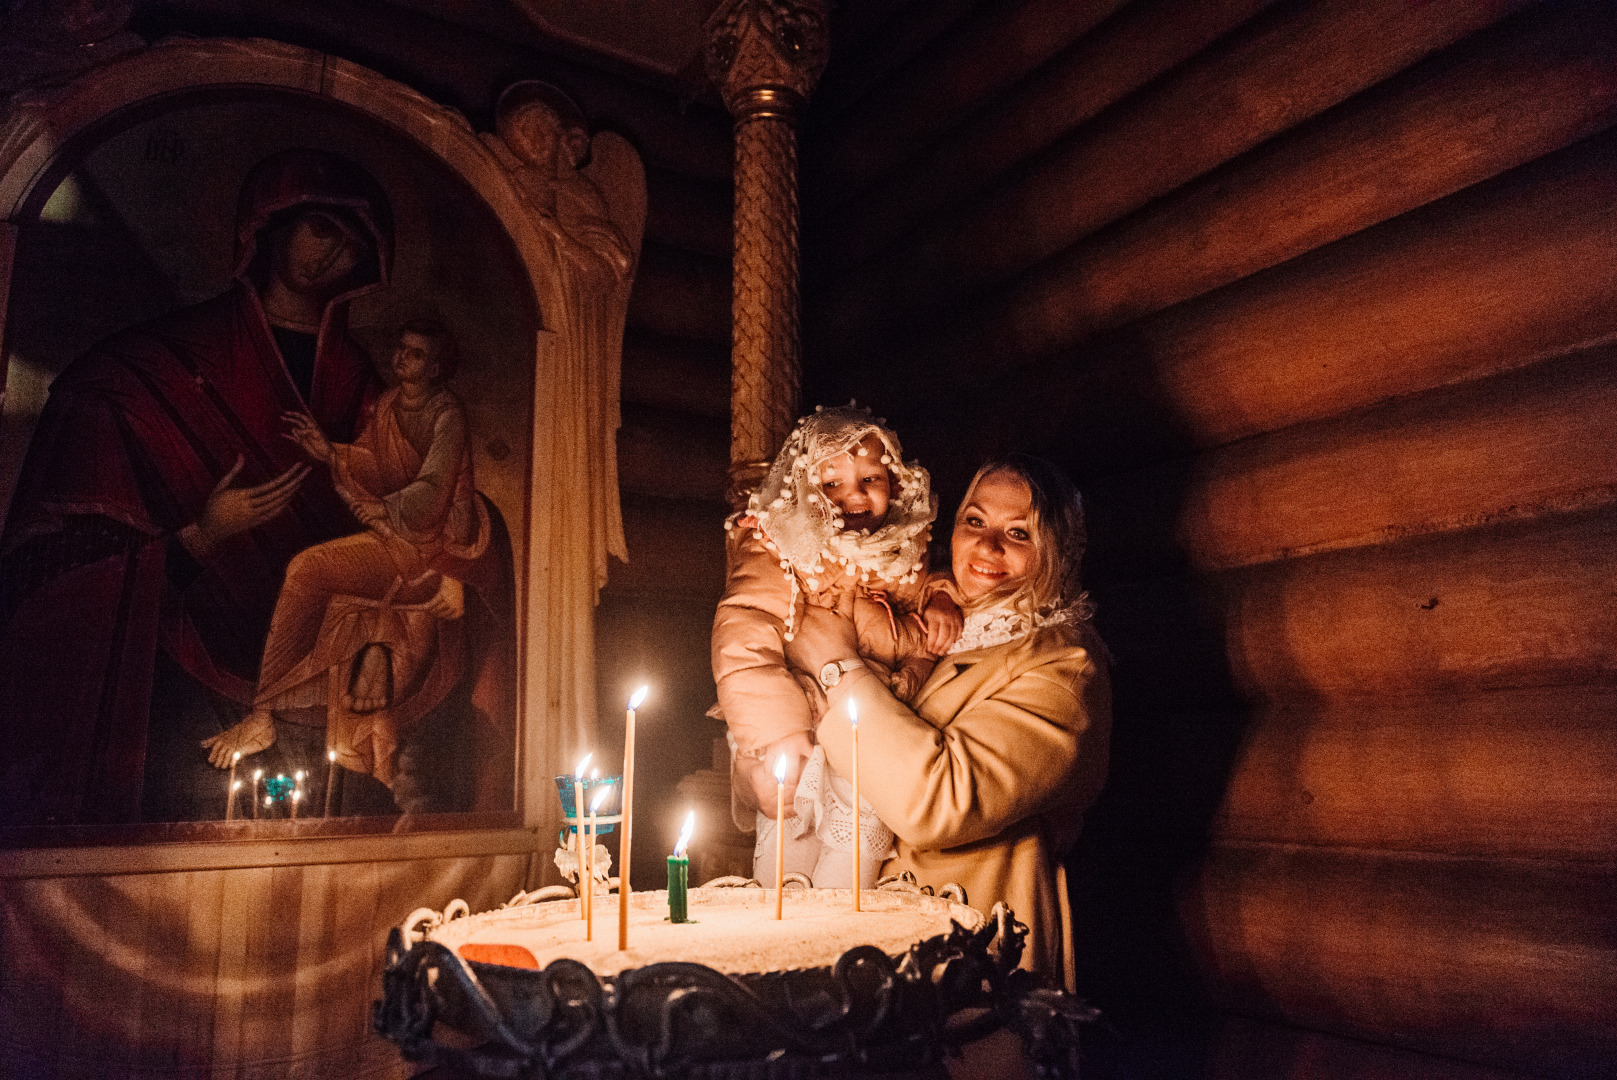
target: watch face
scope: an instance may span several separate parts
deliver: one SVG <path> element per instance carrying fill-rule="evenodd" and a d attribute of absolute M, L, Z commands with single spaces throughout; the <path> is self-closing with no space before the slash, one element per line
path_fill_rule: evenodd
<path fill-rule="evenodd" d="M 828 689 L 835 686 L 840 680 L 842 673 L 840 665 L 834 661 L 823 666 L 819 676 L 822 686 Z"/>

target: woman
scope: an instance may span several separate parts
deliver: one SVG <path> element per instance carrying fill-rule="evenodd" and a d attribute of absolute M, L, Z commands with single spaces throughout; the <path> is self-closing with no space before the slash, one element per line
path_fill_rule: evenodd
<path fill-rule="evenodd" d="M 1072 987 L 1072 945 L 1061 857 L 1078 837 L 1082 815 L 1104 782 L 1110 726 L 1110 694 L 1104 647 L 1091 626 L 1078 572 L 1085 539 L 1081 502 L 1070 481 L 1046 461 L 1019 455 L 990 462 L 977 473 L 956 516 L 951 546 L 953 573 L 967 613 L 966 627 L 954 648 L 938 664 L 909 707 L 898 701 L 858 661 L 854 625 L 847 614 L 813 608 L 789 648 L 790 659 L 802 670 L 819 673 L 829 704 L 817 736 L 833 769 L 847 775 L 852 769 L 848 702 L 857 702 L 865 781 L 860 792 L 897 836 L 896 855 L 883 866 L 883 874 L 911 871 L 924 885 L 962 884 L 972 905 L 986 912 L 1003 899 L 1031 932 L 1021 964 Z"/>

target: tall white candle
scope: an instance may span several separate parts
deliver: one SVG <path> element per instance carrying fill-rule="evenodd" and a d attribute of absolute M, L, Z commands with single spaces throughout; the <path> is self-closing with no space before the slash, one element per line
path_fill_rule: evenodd
<path fill-rule="evenodd" d="M 572 785 L 575 851 L 578 857 L 578 867 L 580 889 L 579 893 L 581 901 L 580 914 L 581 919 L 586 917 L 583 903 L 584 869 L 583 826 L 584 806 L 582 796 L 583 791 L 582 782 L 584 770 L 593 756 L 593 752 L 589 752 L 579 761 L 574 771 Z"/>
<path fill-rule="evenodd" d="M 328 772 L 323 816 L 328 818 L 332 815 L 337 777 L 337 752 L 334 748 L 327 751 L 328 763 Z"/>
<path fill-rule="evenodd" d="M 236 792 L 239 786 L 236 775 L 240 759 L 242 755 L 238 750 L 232 754 L 229 775 L 227 781 L 227 806 L 225 820 L 229 821 L 234 819 L 236 806 Z"/>
<path fill-rule="evenodd" d="M 591 802 L 589 814 L 588 860 L 587 865 L 586 892 L 587 899 L 586 940 L 593 941 L 593 905 L 596 862 L 595 850 L 598 827 L 597 820 L 598 811 L 610 789 L 609 785 L 598 790 Z M 581 873 L 585 864 L 581 862 Z"/>
<path fill-rule="evenodd" d="M 784 870 L 784 782 L 787 764 L 787 756 L 783 753 L 778 757 L 774 773 L 777 783 L 777 804 L 776 825 L 777 847 L 776 858 L 777 896 L 775 914 L 777 921 L 783 918 Z"/>
<path fill-rule="evenodd" d="M 849 696 L 848 707 L 852 738 L 852 759 L 851 780 L 852 784 L 854 825 L 853 832 L 853 857 L 852 861 L 853 877 L 852 887 L 853 911 L 861 911 L 861 859 L 862 855 L 861 808 L 859 773 L 859 754 L 857 710 L 855 701 Z"/>
<path fill-rule="evenodd" d="M 627 709 L 622 798 L 622 833 L 620 841 L 619 932 L 619 950 L 628 949 L 628 912 L 629 908 L 632 832 L 632 806 L 636 711 L 643 703 L 650 689 L 643 685 L 629 700 Z"/>

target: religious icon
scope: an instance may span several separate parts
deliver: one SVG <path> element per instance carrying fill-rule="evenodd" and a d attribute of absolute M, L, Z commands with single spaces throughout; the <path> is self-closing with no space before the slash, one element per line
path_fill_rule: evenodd
<path fill-rule="evenodd" d="M 528 424 L 488 406 L 529 400 L 527 384 L 510 385 L 513 361 L 477 362 L 503 349 L 471 318 L 476 281 L 453 295 L 427 296 L 426 279 L 446 263 L 479 259 L 479 252 L 421 258 L 423 245 L 449 249 L 456 231 L 432 215 L 465 194 L 379 181 L 373 169 L 408 177 L 407 161 L 381 138 L 329 138 L 351 120 L 300 125 L 278 104 L 276 118 L 290 146 L 247 167 L 223 243 L 235 250 L 226 291 L 104 338 L 59 371 L 27 442 L 0 545 L 0 826 L 224 819 L 229 766 L 326 777 L 316 765 L 332 753 L 345 778 L 335 813 L 509 811 L 512 798 L 515 713 L 513 523 L 523 530 L 522 461 L 506 461 Z M 119 190 L 121 173 L 102 173 L 114 190 L 103 202 L 136 218 L 127 231 L 138 245 L 156 233 L 138 215 L 175 218 L 163 192 Z M 385 339 L 376 314 L 400 306 L 396 278 L 401 256 L 410 259 L 411 292 L 428 303 Z M 440 307 L 458 308 L 480 336 L 470 349 L 459 348 Z M 178 235 L 178 266 L 206 258 L 201 231 Z M 242 106 L 223 101 L 189 121 L 199 130 Z M 350 314 L 369 301 L 370 328 L 350 328 Z M 395 225 L 400 198 L 412 209 L 409 235 Z M 329 146 L 370 148 L 365 165 Z M 304 793 L 305 812 L 326 802 L 324 789 Z M 205 174 L 193 185 L 204 197 L 218 185 Z M 26 232 L 19 247 L 19 275 L 28 271 Z M 32 343 L 19 333 L 13 371 Z"/>

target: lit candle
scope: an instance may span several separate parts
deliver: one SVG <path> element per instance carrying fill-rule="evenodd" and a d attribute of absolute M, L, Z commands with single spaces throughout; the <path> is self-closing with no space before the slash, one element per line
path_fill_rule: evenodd
<path fill-rule="evenodd" d="M 625 757 L 623 772 L 623 793 L 621 807 L 622 832 L 620 842 L 619 931 L 619 950 L 628 949 L 628 912 L 629 908 L 632 831 L 632 800 L 636 710 L 645 700 L 650 688 L 644 686 L 635 692 L 628 703 L 626 722 Z"/>
<path fill-rule="evenodd" d="M 307 773 L 303 770 L 297 770 L 294 775 L 294 789 L 291 796 L 292 800 L 291 817 L 295 820 L 298 816 L 298 812 L 303 794 L 303 783 Z"/>
<path fill-rule="evenodd" d="M 236 804 L 236 793 L 239 787 L 239 783 L 236 778 L 238 764 L 242 754 L 238 751 L 233 753 L 227 783 L 227 804 L 225 820 L 229 821 L 234 819 Z"/>
<path fill-rule="evenodd" d="M 670 914 L 669 918 L 671 923 L 684 923 L 690 921 L 688 917 L 688 878 L 689 862 L 686 852 L 694 827 L 695 815 L 692 810 L 687 815 L 673 852 L 668 861 L 668 893 Z"/>
<path fill-rule="evenodd" d="M 852 866 L 853 871 L 852 892 L 854 912 L 861 911 L 861 861 L 862 835 L 860 826 L 861 808 L 859 772 L 858 728 L 856 704 L 851 695 L 848 700 L 848 708 L 852 737 L 852 765 L 851 774 L 854 822 L 853 836 L 854 840 Z"/>
<path fill-rule="evenodd" d="M 254 821 L 260 819 L 259 788 L 260 782 L 263 776 L 263 769 L 256 769 L 253 774 L 252 798 L 253 812 Z"/>
<path fill-rule="evenodd" d="M 612 787 L 608 785 L 597 791 L 590 804 L 589 817 L 588 854 L 586 887 L 586 941 L 593 941 L 593 899 L 596 862 L 595 853 L 597 830 L 597 813 Z M 585 864 L 581 862 L 581 873 Z"/>
<path fill-rule="evenodd" d="M 334 796 L 337 780 L 337 752 L 334 748 L 327 751 L 328 763 L 328 775 L 325 795 L 323 816 L 328 818 L 332 815 L 334 803 Z"/>
<path fill-rule="evenodd" d="M 575 849 L 577 853 L 580 879 L 580 896 L 582 900 L 582 892 L 584 868 L 583 833 L 582 829 L 584 804 L 582 799 L 583 789 L 582 782 L 584 770 L 593 755 L 592 751 L 586 754 L 578 763 L 573 774 L 572 793 L 572 811 L 574 822 L 573 832 L 575 841 Z M 581 919 L 585 917 L 584 907 L 581 902 L 580 913 Z"/>
<path fill-rule="evenodd" d="M 776 859 L 777 897 L 775 917 L 779 921 L 783 916 L 784 870 L 784 784 L 787 760 L 786 756 L 783 752 L 778 758 L 774 773 L 777 783 L 777 807 L 776 824 L 777 843 Z"/>

